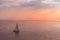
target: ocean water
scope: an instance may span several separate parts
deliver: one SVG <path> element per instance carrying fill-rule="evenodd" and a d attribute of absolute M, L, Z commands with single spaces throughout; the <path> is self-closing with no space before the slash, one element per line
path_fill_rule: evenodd
<path fill-rule="evenodd" d="M 60 22 L 47 22 L 41 21 L 43 22 L 39 21 L 29 21 L 27 20 L 23 21 L 25 20 L 19 21 L 14 21 L 8 20 L 10 21 L 6 20 L 0 20 L 0 40 L 60 40 Z M 17 22 L 19 27 L 20 32 L 17 34 L 12 31 L 15 29 L 16 25 Z"/>

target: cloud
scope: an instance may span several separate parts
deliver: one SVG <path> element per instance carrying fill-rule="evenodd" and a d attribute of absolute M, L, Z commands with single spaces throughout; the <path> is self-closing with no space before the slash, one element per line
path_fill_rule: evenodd
<path fill-rule="evenodd" d="M 49 8 L 60 7 L 60 0 L 0 0 L 0 9 L 7 8 L 15 8 L 13 7 L 20 8 Z"/>
<path fill-rule="evenodd" d="M 52 4 L 50 5 L 55 4 L 59 4 L 60 2 L 53 0 L 43 0 L 42 3 L 48 4 Z"/>
<path fill-rule="evenodd" d="M 14 6 L 18 6 L 22 4 L 20 3 L 28 2 L 32 0 L 0 0 L 0 6 L 3 6 L 1 5 L 9 7 Z"/>
<path fill-rule="evenodd" d="M 60 3 L 53 0 L 33 0 L 35 1 L 30 1 L 28 4 L 27 2 L 23 4 L 21 4 L 21 7 L 28 8 L 51 8 L 60 7 Z"/>
<path fill-rule="evenodd" d="M 20 5 L 20 7 L 40 7 L 40 1 L 35 1 L 37 0 L 34 1 L 26 2 Z"/>
<path fill-rule="evenodd" d="M 47 5 L 48 6 L 49 4 L 49 7 L 56 8 L 60 8 L 60 2 L 55 0 L 44 0 L 40 2 L 43 2 L 41 3 Z"/>
<path fill-rule="evenodd" d="M 53 1 L 60 2 L 60 0 L 55 0 Z"/>

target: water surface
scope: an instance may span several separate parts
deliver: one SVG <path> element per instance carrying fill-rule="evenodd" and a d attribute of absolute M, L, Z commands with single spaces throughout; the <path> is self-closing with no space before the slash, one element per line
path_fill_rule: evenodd
<path fill-rule="evenodd" d="M 0 21 L 0 40 L 60 40 L 60 22 L 45 22 L 41 21 L 43 22 L 39 21 L 8 21 L 4 20 L 6 21 Z M 18 23 L 20 32 L 19 33 L 19 34 L 14 33 L 13 30 L 15 29 L 16 23 Z"/>

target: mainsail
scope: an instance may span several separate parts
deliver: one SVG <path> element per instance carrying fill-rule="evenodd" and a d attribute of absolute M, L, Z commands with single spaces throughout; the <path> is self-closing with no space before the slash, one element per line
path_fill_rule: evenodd
<path fill-rule="evenodd" d="M 17 23 L 16 26 L 15 30 L 12 31 L 15 32 L 17 32 L 15 33 L 19 32 L 18 25 Z"/>

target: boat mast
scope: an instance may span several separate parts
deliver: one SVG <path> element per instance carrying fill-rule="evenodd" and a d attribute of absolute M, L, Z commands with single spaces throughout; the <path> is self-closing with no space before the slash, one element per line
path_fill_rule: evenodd
<path fill-rule="evenodd" d="M 18 29 L 18 24 L 16 24 L 16 29 Z"/>

